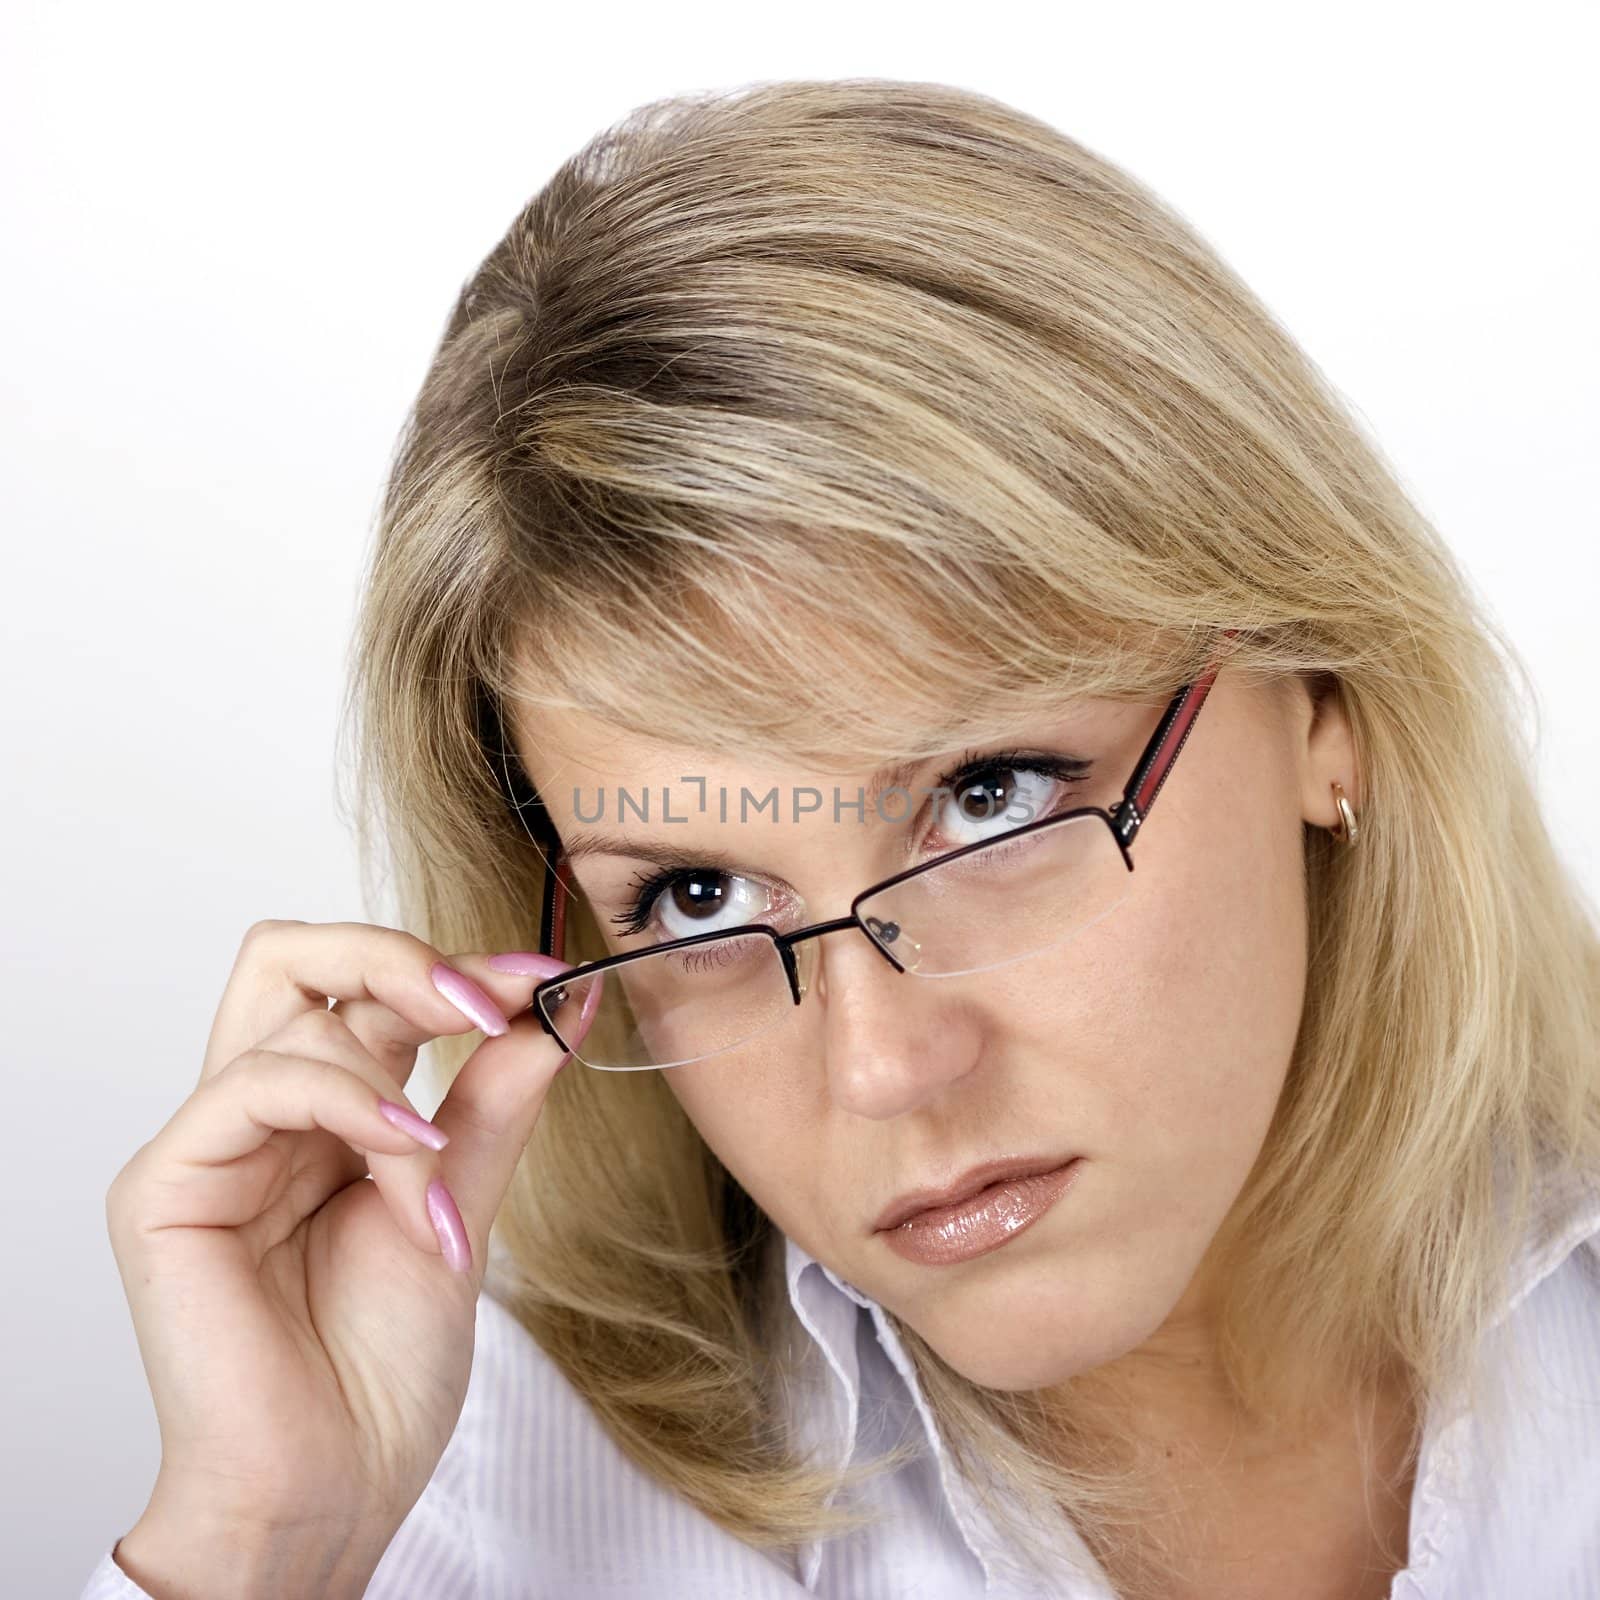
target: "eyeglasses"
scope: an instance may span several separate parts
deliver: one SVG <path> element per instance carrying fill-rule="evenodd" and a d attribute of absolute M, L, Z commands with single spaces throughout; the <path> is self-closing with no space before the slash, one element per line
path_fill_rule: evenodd
<path fill-rule="evenodd" d="M 1221 665 L 1214 660 L 1205 673 L 1174 696 L 1135 765 L 1119 803 L 1110 811 L 1092 805 L 1054 814 L 935 857 L 872 885 L 853 898 L 848 914 L 783 933 L 760 922 L 686 937 L 579 965 L 536 986 L 531 1000 L 546 1033 L 588 1066 L 605 1071 L 657 1070 L 704 1060 L 747 1045 L 789 1016 L 812 984 L 820 935 L 855 930 L 899 973 L 928 978 L 982 974 L 1058 947 L 1104 918 L 1129 896 L 1132 843 L 1183 747 Z M 495 782 L 547 860 L 539 951 L 564 960 L 566 899 L 577 890 L 556 829 L 531 783 L 512 780 L 498 709 L 479 685 L 480 737 L 501 759 Z"/>

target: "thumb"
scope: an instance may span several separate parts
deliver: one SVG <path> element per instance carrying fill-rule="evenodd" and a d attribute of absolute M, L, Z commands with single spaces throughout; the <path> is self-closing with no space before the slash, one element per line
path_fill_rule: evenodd
<path fill-rule="evenodd" d="M 487 958 L 452 958 L 454 965 L 483 985 L 509 1020 L 508 1032 L 486 1038 L 463 1065 L 432 1120 L 450 1139 L 440 1158 L 445 1182 L 458 1205 L 477 1257 L 541 1113 L 552 1080 L 571 1056 L 544 1027 L 529 1002 L 535 985 L 570 969 L 572 964 L 547 956 L 521 952 L 493 959 L 502 967 L 489 967 Z M 575 1043 L 580 1043 L 598 1003 L 601 985 L 593 984 L 585 998 Z"/>

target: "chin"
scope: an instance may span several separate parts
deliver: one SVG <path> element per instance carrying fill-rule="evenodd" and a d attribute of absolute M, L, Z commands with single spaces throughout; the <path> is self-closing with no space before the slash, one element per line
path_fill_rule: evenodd
<path fill-rule="evenodd" d="M 949 1291 L 937 1304 L 937 1310 L 917 1331 L 946 1363 L 973 1383 L 1000 1391 L 1019 1392 L 1059 1386 L 1138 1347 L 1161 1322 L 1167 1310 L 1158 1304 L 1128 1304 L 1115 1295 L 1105 1299 L 1080 1260 L 1057 1276 L 1035 1272 L 1022 1274 L 989 1293 L 976 1292 L 967 1297 Z"/>
<path fill-rule="evenodd" d="M 1058 1326 L 1045 1333 L 1031 1321 L 1007 1321 L 974 1314 L 968 1327 L 917 1330 L 945 1363 L 971 1382 L 987 1388 L 1012 1392 L 1024 1391 L 1061 1385 L 1102 1358 L 1087 1350 L 1071 1329 Z M 998 1328 L 1005 1329 L 1004 1339 L 994 1336 Z"/>

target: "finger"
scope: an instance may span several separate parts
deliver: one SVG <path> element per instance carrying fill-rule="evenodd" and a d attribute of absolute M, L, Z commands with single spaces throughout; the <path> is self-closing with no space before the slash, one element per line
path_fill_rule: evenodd
<path fill-rule="evenodd" d="M 335 1063 L 268 1050 L 248 1052 L 193 1093 L 149 1144 L 142 1149 L 117 1180 L 129 1197 L 123 1209 L 142 1233 L 177 1227 L 241 1227 L 260 1213 L 258 1184 L 241 1180 L 239 1169 L 280 1130 L 325 1130 L 363 1154 L 415 1150 L 435 1162 L 438 1158 L 381 1115 L 378 1093 L 355 1074 Z M 422 1248 L 437 1251 L 437 1241 L 397 1216 L 404 1233 Z"/>
<path fill-rule="evenodd" d="M 417 1049 L 438 1035 L 438 1030 L 424 1026 L 377 998 L 369 996 L 337 1001 L 330 1009 L 343 1019 L 372 1056 L 388 1069 L 397 1082 L 406 1082 L 415 1063 Z M 445 957 L 446 965 L 481 990 L 502 1017 L 510 1018 L 528 1006 L 533 987 L 521 973 L 509 976 L 489 965 L 490 957 L 487 953 L 466 953 Z M 528 958 L 539 964 L 537 981 L 569 969 L 570 964 L 542 956 Z"/>
<path fill-rule="evenodd" d="M 440 1171 L 436 1146 L 449 1140 L 428 1124 L 339 1019 L 326 1011 L 303 1014 L 200 1086 L 152 1143 L 153 1159 L 185 1168 L 184 1207 L 206 1214 L 188 1219 L 191 1225 L 239 1225 L 260 1213 L 264 1190 L 279 1168 L 246 1170 L 250 1156 L 276 1132 L 324 1129 L 361 1156 L 400 1231 L 423 1252 L 439 1254 L 442 1246 L 429 1214 L 427 1187 Z M 347 1115 L 344 1127 L 331 1127 L 318 1119 L 316 1103 L 293 1108 L 293 1095 L 315 1085 L 333 1071 L 333 1108 Z M 348 1162 L 328 1163 L 326 1182 L 304 1191 L 305 1215 L 351 1179 Z M 357 1139 L 348 1120 L 353 1106 L 362 1112 L 361 1125 L 369 1127 L 375 1113 L 384 1130 L 380 1138 Z M 256 1079 L 272 1079 L 262 1088 Z"/>
<path fill-rule="evenodd" d="M 407 932 L 358 922 L 313 923 L 268 919 L 246 932 L 213 1023 L 201 1072 L 202 1082 L 301 1014 L 327 1011 L 329 1001 L 377 1000 L 399 1020 L 391 1034 L 395 1043 L 410 1039 L 409 1056 L 397 1058 L 391 1045 L 388 1064 L 398 1083 L 408 1077 L 416 1046 L 434 1037 L 464 1033 L 476 1027 L 491 1033 L 504 1030 L 505 1018 L 491 998 L 466 976 L 453 974 L 436 949 Z"/>
<path fill-rule="evenodd" d="M 428 1188 L 440 1175 L 439 1151 L 448 1141 L 448 1135 L 423 1118 L 402 1089 L 364 1047 L 342 1016 L 330 1011 L 302 1013 L 257 1048 L 330 1061 L 355 1074 L 378 1094 L 380 1114 L 415 1141 L 400 1154 L 379 1149 L 366 1151 L 364 1164 L 400 1228 L 418 1247 L 430 1253 L 440 1253 L 442 1245 Z M 362 1175 L 346 1172 L 340 1187 Z"/>
<path fill-rule="evenodd" d="M 462 1066 L 432 1120 L 450 1135 L 451 1143 L 443 1161 L 449 1187 L 463 1216 L 476 1255 L 481 1256 L 493 1220 L 542 1110 L 551 1083 L 569 1055 L 526 1006 L 536 984 L 569 969 L 569 964 L 548 957 L 530 956 L 520 964 L 533 969 L 511 980 L 520 987 L 513 999 L 511 1028 L 505 1035 L 485 1040 Z M 579 1044 L 591 1023 L 600 988 L 596 984 L 584 1003 L 589 1015 L 580 1017 L 573 1044 Z"/>
<path fill-rule="evenodd" d="M 408 1083 L 420 1045 L 436 1036 L 431 1029 L 410 1020 L 376 998 L 365 997 L 335 1002 L 328 1014 L 340 1019 L 364 1049 L 399 1087 Z M 446 965 L 477 983 L 501 1013 L 507 1016 L 526 1007 L 532 990 L 520 976 L 507 977 L 489 965 L 487 954 L 451 955 Z M 364 1162 L 352 1152 L 346 1151 L 347 1161 L 339 1163 L 346 1184 L 370 1170 L 377 1181 L 404 1206 L 404 1198 L 418 1183 L 414 1171 L 398 1170 L 409 1158 L 374 1154 Z M 536 972 L 542 978 L 568 969 L 568 964 L 538 956 Z M 421 1136 L 446 1136 L 431 1123 L 420 1124 Z M 424 1186 L 423 1204 L 430 1203 Z"/>

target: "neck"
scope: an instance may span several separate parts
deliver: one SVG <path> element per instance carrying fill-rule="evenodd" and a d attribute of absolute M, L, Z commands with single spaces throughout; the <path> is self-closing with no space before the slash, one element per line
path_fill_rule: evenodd
<path fill-rule="evenodd" d="M 1207 1274 L 1199 1273 L 1157 1331 L 1129 1353 L 1075 1377 L 1062 1391 L 1064 1465 L 1095 1460 L 1126 1473 L 1133 1484 L 1133 1538 L 1110 1550 L 1089 1542 L 1121 1595 L 1158 1595 L 1164 1600 L 1248 1599 L 1293 1591 L 1309 1600 L 1386 1597 L 1389 1577 L 1406 1562 L 1419 1418 L 1406 1372 L 1397 1366 L 1358 1381 L 1316 1373 L 1303 1374 L 1282 1409 L 1240 1393 L 1220 1354 L 1221 1300 Z"/>
<path fill-rule="evenodd" d="M 1419 1427 L 1411 1392 L 1401 1374 L 1385 1374 L 1361 1386 L 1304 1395 L 1287 1423 L 1255 1411 L 1237 1394 L 1220 1359 L 1214 1324 L 1191 1305 L 1135 1350 L 1072 1381 L 1072 1415 L 1090 1418 L 1089 1437 L 1114 1443 L 1115 1458 L 1138 1472 L 1145 1498 L 1137 1549 L 1094 1550 L 1122 1595 L 1159 1594 L 1165 1600 L 1202 1600 L 1293 1592 L 1306 1596 L 1386 1596 L 1389 1577 L 1405 1564 Z M 1308 1573 L 1324 1573 L 1331 1588 L 1308 1586 Z"/>

